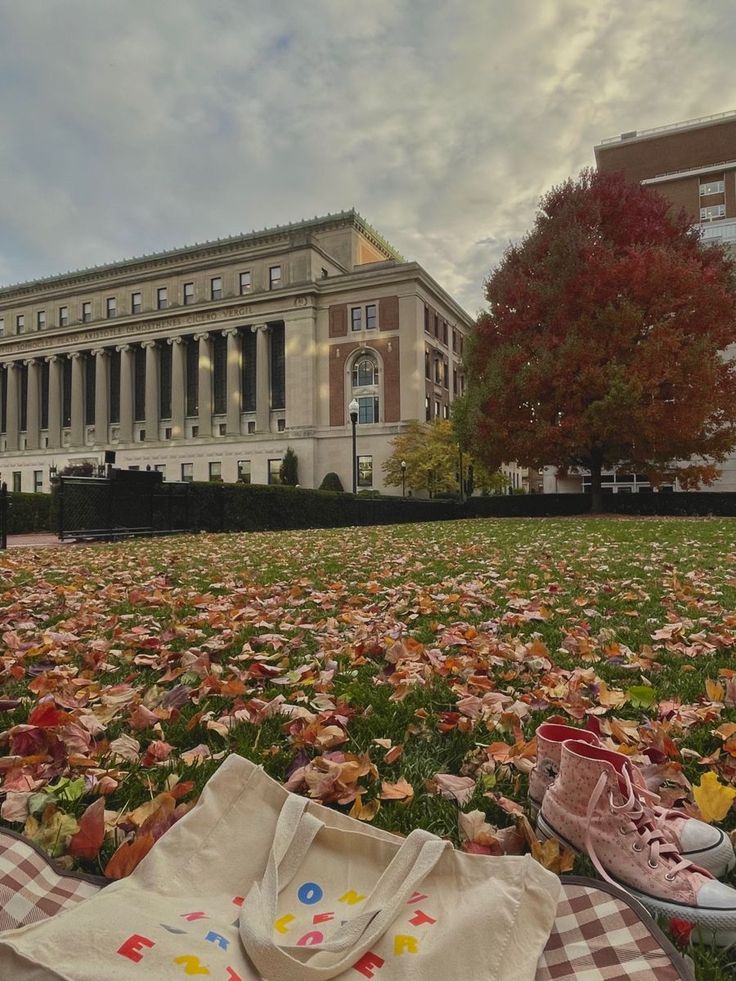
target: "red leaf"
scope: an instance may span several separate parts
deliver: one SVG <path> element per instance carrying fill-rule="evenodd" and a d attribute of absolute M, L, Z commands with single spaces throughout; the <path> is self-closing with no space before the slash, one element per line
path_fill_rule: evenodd
<path fill-rule="evenodd" d="M 61 712 L 52 702 L 46 701 L 36 706 L 29 715 L 27 722 L 30 725 L 42 728 L 51 728 L 59 725 L 65 722 L 69 718 L 67 713 Z"/>
<path fill-rule="evenodd" d="M 103 843 L 105 831 L 104 824 L 104 817 L 105 801 L 104 797 L 100 797 L 90 805 L 86 809 L 79 821 L 79 831 L 71 838 L 68 851 L 71 855 L 81 858 L 93 859 L 97 856 Z"/>
<path fill-rule="evenodd" d="M 140 862 L 151 849 L 154 843 L 154 838 L 149 832 L 138 836 L 135 840 L 121 844 L 110 859 L 104 871 L 105 877 L 116 880 L 124 878 L 131 874 Z"/>

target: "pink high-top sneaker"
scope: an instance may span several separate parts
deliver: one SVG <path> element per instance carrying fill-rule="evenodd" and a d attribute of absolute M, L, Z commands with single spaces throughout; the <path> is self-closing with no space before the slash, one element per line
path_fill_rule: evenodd
<path fill-rule="evenodd" d="M 694 923 L 704 932 L 712 931 L 717 943 L 732 943 L 736 936 L 736 891 L 682 856 L 674 845 L 652 821 L 633 784 L 625 756 L 582 741 L 566 740 L 562 746 L 559 774 L 544 796 L 537 824 L 539 832 L 589 856 L 600 875 L 608 881 L 625 889 L 653 913 Z"/>
<path fill-rule="evenodd" d="M 626 759 L 628 772 L 637 795 L 648 812 L 649 819 L 677 849 L 681 855 L 700 867 L 706 869 L 717 877 L 723 876 L 735 866 L 736 860 L 733 847 L 727 835 L 721 830 L 673 809 L 660 806 L 658 796 L 647 789 L 644 777 L 635 765 L 621 754 L 616 754 Z M 594 733 L 561 724 L 543 723 L 537 728 L 537 762 L 529 777 L 529 800 L 533 821 L 537 817 L 546 793 L 558 773 L 563 741 L 570 739 L 581 741 L 593 746 L 601 746 L 600 741 Z"/>

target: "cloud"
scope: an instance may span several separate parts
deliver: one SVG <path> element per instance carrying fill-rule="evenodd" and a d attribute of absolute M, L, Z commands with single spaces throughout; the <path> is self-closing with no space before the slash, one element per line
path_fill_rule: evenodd
<path fill-rule="evenodd" d="M 472 313 L 483 305 L 482 282 L 509 242 L 520 237 L 532 222 L 540 193 L 593 161 L 592 146 L 607 135 L 729 109 L 731 53 L 736 34 L 729 0 L 694 6 L 683 0 L 606 3 L 601 0 L 461 0 L 375 0 L 370 4 L 331 0 L 284 0 L 270 4 L 246 0 L 24 0 L 0 0 L 0 274 L 6 283 L 356 206 L 405 256 L 419 260 Z"/>

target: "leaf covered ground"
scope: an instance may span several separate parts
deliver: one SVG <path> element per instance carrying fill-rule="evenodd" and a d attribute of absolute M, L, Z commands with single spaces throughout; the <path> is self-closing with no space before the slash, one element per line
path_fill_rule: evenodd
<path fill-rule="evenodd" d="M 572 866 L 572 856 L 538 845 L 523 815 L 536 725 L 551 716 L 595 728 L 610 745 L 632 756 L 664 799 L 688 808 L 731 832 L 736 826 L 736 520 L 501 519 L 374 528 L 187 537 L 0 553 L 0 818 L 67 864 L 116 878 L 128 874 L 159 836 L 189 809 L 225 754 L 236 751 L 254 760 L 290 788 L 400 834 L 421 826 L 471 851 L 494 854 L 532 849 L 545 864 L 563 873 Z M 696 948 L 699 978 L 731 978 L 734 954 Z M 579 859 L 575 871 L 591 872 Z"/>

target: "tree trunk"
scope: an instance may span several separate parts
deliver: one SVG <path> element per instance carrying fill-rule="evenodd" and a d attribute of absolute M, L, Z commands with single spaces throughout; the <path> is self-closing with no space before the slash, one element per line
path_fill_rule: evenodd
<path fill-rule="evenodd" d="M 601 476 L 602 462 L 599 458 L 591 460 L 590 472 L 591 476 L 591 513 L 596 514 L 602 513 L 603 509 L 603 502 L 601 482 Z"/>

